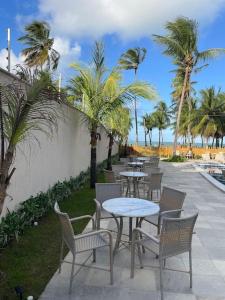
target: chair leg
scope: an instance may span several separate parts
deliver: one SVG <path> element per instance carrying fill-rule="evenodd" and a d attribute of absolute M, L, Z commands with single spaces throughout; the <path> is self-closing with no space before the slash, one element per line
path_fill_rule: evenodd
<path fill-rule="evenodd" d="M 72 290 L 72 285 L 74 272 L 75 262 L 75 258 L 73 254 L 72 268 L 71 269 L 70 281 L 69 290 L 69 294 L 71 294 Z"/>
<path fill-rule="evenodd" d="M 61 273 L 61 265 L 63 260 L 63 256 L 64 244 L 63 240 L 62 240 L 60 252 L 60 262 L 59 269 L 59 273 Z"/>
<path fill-rule="evenodd" d="M 192 288 L 192 254 L 190 249 L 189 254 L 189 265 L 190 279 L 190 288 Z"/>
<path fill-rule="evenodd" d="M 110 264 L 110 284 L 113 285 L 113 247 L 112 242 L 109 247 Z"/>
<path fill-rule="evenodd" d="M 97 262 L 96 261 L 96 249 L 93 249 L 93 263 Z"/>
<path fill-rule="evenodd" d="M 130 278 L 134 278 L 134 272 L 135 258 L 135 245 L 133 242 L 131 245 L 131 269 Z"/>
<path fill-rule="evenodd" d="M 159 258 L 160 270 L 160 288 L 161 300 L 164 300 L 163 285 L 163 275 L 162 277 L 163 273 L 162 275 L 163 269 L 163 262 L 161 258 Z"/>

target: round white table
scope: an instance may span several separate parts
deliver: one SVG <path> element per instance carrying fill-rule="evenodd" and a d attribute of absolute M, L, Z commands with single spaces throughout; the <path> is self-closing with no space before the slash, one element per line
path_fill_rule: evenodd
<path fill-rule="evenodd" d="M 103 202 L 102 207 L 108 212 L 115 218 L 119 216 L 120 218 L 119 232 L 118 233 L 116 242 L 114 252 L 118 249 L 121 239 L 122 232 L 123 228 L 123 218 L 121 217 L 129 217 L 129 242 L 131 242 L 132 238 L 132 218 L 144 218 L 144 217 L 157 214 L 159 211 L 159 205 L 156 204 L 150 201 L 144 199 L 134 198 L 130 198 L 123 197 L 119 198 L 115 198 L 107 200 Z"/>
<path fill-rule="evenodd" d="M 128 162 L 129 167 L 130 166 L 137 167 L 142 167 L 143 166 L 143 162 L 141 162 L 135 161 L 137 162 Z"/>
<path fill-rule="evenodd" d="M 128 164 L 128 166 L 132 167 L 134 171 L 141 171 L 143 167 L 144 163 L 139 161 L 132 161 L 134 162 L 130 162 L 126 163 Z"/>
<path fill-rule="evenodd" d="M 134 195 L 134 197 L 136 197 L 138 193 L 139 196 L 138 185 L 138 179 L 145 177 L 149 176 L 148 175 L 148 174 L 143 172 L 129 171 L 124 171 L 119 173 L 120 175 L 121 176 L 126 177 L 128 182 L 127 185 L 127 190 L 126 194 L 128 195 L 128 191 L 129 191 L 129 195 L 130 195 L 130 191 L 129 178 L 133 178 Z"/>
<path fill-rule="evenodd" d="M 148 157 L 137 157 L 137 160 L 143 162 L 148 161 L 151 159 Z"/>

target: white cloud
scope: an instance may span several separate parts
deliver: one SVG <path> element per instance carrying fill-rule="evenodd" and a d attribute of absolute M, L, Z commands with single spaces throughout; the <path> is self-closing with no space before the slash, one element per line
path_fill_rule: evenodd
<path fill-rule="evenodd" d="M 69 39 L 67 39 L 59 37 L 55 37 L 54 39 L 54 43 L 53 48 L 59 52 L 60 54 L 60 58 L 59 65 L 57 69 L 58 71 L 62 73 L 63 71 L 64 70 L 69 67 L 70 64 L 75 61 L 78 60 L 81 54 L 81 46 L 77 43 L 75 41 L 75 43 L 71 45 L 71 43 Z"/>
<path fill-rule="evenodd" d="M 214 20 L 225 4 L 225 0 L 147 0 L 59 0 L 39 0 L 39 6 L 40 14 L 48 18 L 55 33 L 65 36 L 74 38 L 83 37 L 99 38 L 105 34 L 116 34 L 123 38 L 128 39 L 139 38 L 144 36 L 148 36 L 153 33 L 157 33 L 162 30 L 163 25 L 166 21 L 171 20 L 178 16 L 184 16 L 194 18 L 200 22 L 206 24 Z"/>
<path fill-rule="evenodd" d="M 11 53 L 11 72 L 14 73 L 15 71 L 14 69 L 17 64 L 23 64 L 24 59 L 21 54 L 17 56 L 12 50 Z M 6 70 L 7 70 L 8 60 L 6 59 L 8 55 L 8 53 L 6 49 L 4 48 L 0 50 L 0 67 Z"/>

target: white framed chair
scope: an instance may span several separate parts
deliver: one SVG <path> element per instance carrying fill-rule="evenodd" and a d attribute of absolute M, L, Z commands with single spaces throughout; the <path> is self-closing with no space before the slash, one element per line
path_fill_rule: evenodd
<path fill-rule="evenodd" d="M 166 259 L 180 254 L 188 252 L 189 256 L 189 271 L 187 272 L 190 276 L 190 288 L 192 288 L 192 238 L 194 226 L 197 219 L 198 215 L 197 213 L 189 217 L 177 218 L 171 218 L 163 217 L 162 228 L 160 235 L 156 237 L 149 234 L 141 228 L 134 228 L 132 235 L 131 258 L 131 278 L 135 277 L 134 276 L 135 256 L 135 247 L 138 246 L 138 254 L 140 255 L 140 250 L 140 245 L 157 255 L 159 259 L 160 277 L 160 284 L 161 300 L 165 299 L 164 298 L 163 285 L 163 268 L 165 268 L 166 263 Z M 142 269 L 143 267 L 141 256 L 140 256 L 139 256 L 141 267 Z"/>
<path fill-rule="evenodd" d="M 110 284 L 113 284 L 113 244 L 111 232 L 107 230 L 95 230 L 95 221 L 93 217 L 89 215 L 82 216 L 73 218 L 70 219 L 67 213 L 61 212 L 57 202 L 56 202 L 54 206 L 54 210 L 58 217 L 61 225 L 62 235 L 62 241 L 60 253 L 60 261 L 59 272 L 61 272 L 61 264 L 64 262 L 72 264 L 69 287 L 69 294 L 71 293 L 73 280 L 76 275 L 80 270 L 83 266 L 90 267 L 110 272 Z M 89 258 L 93 255 L 93 262 L 97 261 L 96 260 L 96 249 L 104 247 L 109 247 L 109 269 L 102 268 L 95 266 L 88 266 L 85 264 Z M 85 218 L 92 220 L 92 231 L 75 235 L 73 230 L 72 223 Z M 86 251 L 92 251 L 88 258 L 81 264 L 75 262 L 77 254 L 85 252 Z M 63 259 L 63 251 L 65 245 L 72 254 L 72 262 L 67 261 Z M 75 265 L 81 266 L 76 272 L 74 275 Z"/>

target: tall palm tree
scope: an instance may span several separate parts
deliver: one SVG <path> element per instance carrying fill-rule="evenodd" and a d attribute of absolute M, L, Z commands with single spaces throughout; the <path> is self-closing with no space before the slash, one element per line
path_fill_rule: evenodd
<path fill-rule="evenodd" d="M 161 101 L 155 106 L 156 111 L 154 113 L 153 111 L 152 118 L 154 119 L 155 125 L 158 128 L 159 132 L 159 138 L 158 147 L 162 146 L 161 145 L 161 139 L 163 143 L 162 130 L 166 129 L 169 125 L 170 120 L 167 106 L 165 102 Z"/>
<path fill-rule="evenodd" d="M 57 104 L 64 99 L 60 97 L 58 93 L 51 84 L 49 75 L 42 72 L 41 75 L 35 76 L 30 74 L 32 72 L 25 72 L 27 84 L 21 85 L 15 82 L 6 86 L 0 86 L 0 135 L 1 145 L 0 174 L 0 216 L 3 209 L 4 202 L 7 195 L 7 190 L 12 176 L 15 170 L 15 167 L 12 168 L 13 161 L 17 147 L 29 137 L 37 138 L 35 134 L 36 131 L 41 131 L 47 134 L 51 134 L 56 125 L 59 114 L 59 108 Z"/>
<path fill-rule="evenodd" d="M 135 81 L 137 78 L 137 74 L 139 66 L 144 60 L 147 52 L 148 51 L 144 48 L 136 47 L 138 48 L 128 49 L 123 55 L 122 53 L 121 57 L 119 61 L 119 64 L 122 69 L 129 70 L 134 70 L 135 77 Z M 138 144 L 138 129 L 137 110 L 137 100 L 135 96 L 134 101 L 135 121 L 136 140 L 136 144 Z"/>
<path fill-rule="evenodd" d="M 147 112 L 143 117 L 142 115 L 142 122 L 140 123 L 142 127 L 143 125 L 144 131 L 144 136 L 145 144 L 145 148 L 147 145 L 147 139 L 148 129 L 146 125 L 148 117 L 148 116 Z"/>
<path fill-rule="evenodd" d="M 112 163 L 111 159 L 112 155 L 112 148 L 115 140 L 116 138 L 119 142 L 119 146 L 121 146 L 121 143 L 126 140 L 129 134 L 129 131 L 131 127 L 131 122 L 130 113 L 129 109 L 123 106 L 117 106 L 119 107 L 112 111 L 110 113 L 103 122 L 103 123 L 106 128 L 108 132 L 109 142 L 108 150 L 107 165 L 107 169 L 110 170 L 112 169 Z"/>
<path fill-rule="evenodd" d="M 217 56 L 222 53 L 225 53 L 225 49 L 220 48 L 216 48 L 210 49 L 200 52 L 198 49 L 198 26 L 197 21 L 186 18 L 181 17 L 172 22 L 168 22 L 165 27 L 168 33 L 164 36 L 154 35 L 154 40 L 158 43 L 166 47 L 164 54 L 172 57 L 174 64 L 181 68 L 184 75 L 182 89 L 180 97 L 179 102 L 176 120 L 176 128 L 174 137 L 173 154 L 174 156 L 176 153 L 177 140 L 180 123 L 181 114 L 187 88 L 190 84 L 191 76 L 194 69 L 201 70 L 202 66 L 198 67 L 198 63 Z"/>
<path fill-rule="evenodd" d="M 215 87 L 211 87 L 200 91 L 201 97 L 201 104 L 197 116 L 197 123 L 194 129 L 195 133 L 205 137 L 207 140 L 211 137 L 217 141 L 216 145 L 219 145 L 218 139 L 223 136 L 224 129 L 225 115 L 225 95 L 220 90 L 216 91 Z"/>
<path fill-rule="evenodd" d="M 147 129 L 147 132 L 149 136 L 149 143 L 151 147 L 152 144 L 152 131 L 156 126 L 156 122 L 154 116 L 155 115 L 149 114 L 148 115 L 146 118 L 145 125 Z"/>
<path fill-rule="evenodd" d="M 27 45 L 28 47 L 22 50 L 22 53 L 25 57 L 25 62 L 28 67 L 39 67 L 42 69 L 44 64 L 47 63 L 47 70 L 51 69 L 55 70 L 57 68 L 60 56 L 60 55 L 53 47 L 54 42 L 54 38 L 50 38 L 50 27 L 48 23 L 43 21 L 33 21 L 33 22 L 25 26 L 25 30 L 26 34 L 18 39 L 20 41 Z"/>
<path fill-rule="evenodd" d="M 122 77 L 120 71 L 116 68 L 111 71 L 108 71 L 105 66 L 104 48 L 102 43 L 96 42 L 95 45 L 92 62 L 89 67 L 78 63 L 71 65 L 78 73 L 69 83 L 75 88 L 70 88 L 70 93 L 72 90 L 76 93 L 70 95 L 70 99 L 80 110 L 84 112 L 84 118 L 88 124 L 91 137 L 91 175 L 90 186 L 94 189 L 96 180 L 96 149 L 97 141 L 100 137 L 98 130 L 99 125 L 102 124 L 105 119 L 110 113 L 113 110 L 127 101 L 131 101 L 134 96 L 139 96 L 147 99 L 151 99 L 155 98 L 155 93 L 151 86 L 144 82 L 135 82 L 126 86 L 122 86 Z"/>

